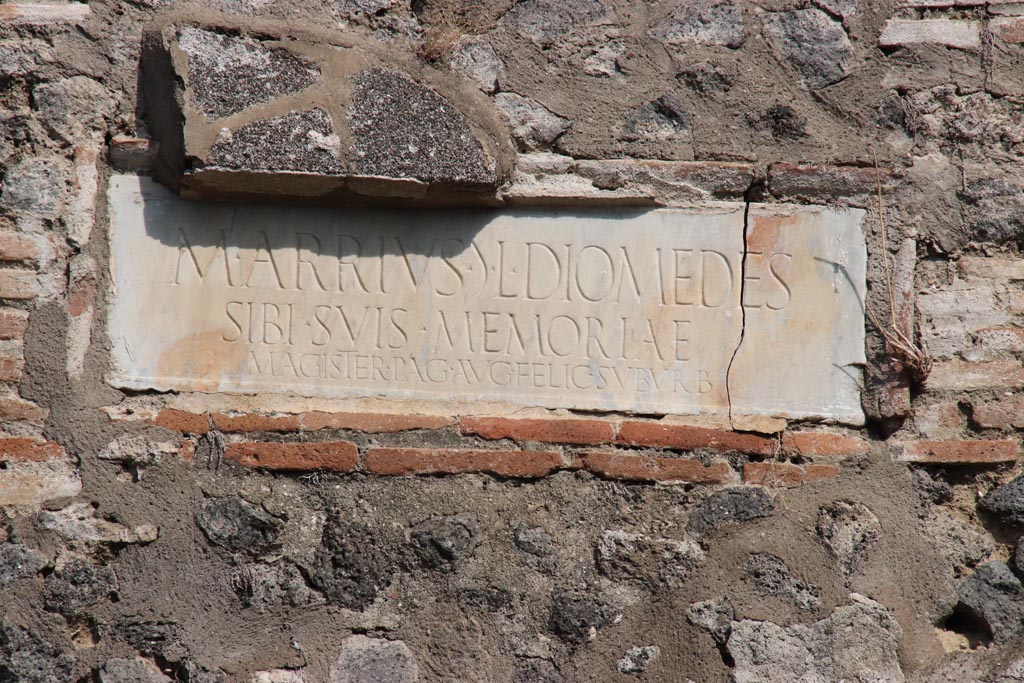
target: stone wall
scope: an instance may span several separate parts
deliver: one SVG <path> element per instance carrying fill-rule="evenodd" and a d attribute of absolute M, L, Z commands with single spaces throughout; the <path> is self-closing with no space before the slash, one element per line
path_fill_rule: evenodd
<path fill-rule="evenodd" d="M 194 5 L 169 0 L 0 5 L 0 680 L 23 682 L 285 682 L 860 681 L 1024 681 L 1024 481 L 1020 467 L 1024 402 L 1024 4 L 1010 0 L 699 0 L 692 2 L 601 0 L 422 0 L 222 0 Z M 113 296 L 106 191 L 112 173 L 150 175 L 189 199 L 419 207 L 674 207 L 709 201 L 812 204 L 866 209 L 868 282 L 862 427 L 764 416 L 739 420 L 507 407 L 488 403 L 115 390 L 106 315 Z"/>

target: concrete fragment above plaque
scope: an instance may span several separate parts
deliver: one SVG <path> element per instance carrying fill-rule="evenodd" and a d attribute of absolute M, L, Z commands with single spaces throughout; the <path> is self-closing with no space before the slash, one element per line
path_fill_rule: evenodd
<path fill-rule="evenodd" d="M 109 189 L 113 288 L 108 324 L 113 356 L 111 383 L 122 388 L 216 392 L 266 392 L 330 398 L 368 396 L 455 400 L 493 400 L 528 406 L 670 414 L 805 417 L 862 423 L 859 391 L 864 354 L 865 245 L 859 224 L 864 211 L 783 205 L 712 203 L 696 208 L 584 211 L 395 211 L 187 202 L 144 177 L 114 176 Z"/>

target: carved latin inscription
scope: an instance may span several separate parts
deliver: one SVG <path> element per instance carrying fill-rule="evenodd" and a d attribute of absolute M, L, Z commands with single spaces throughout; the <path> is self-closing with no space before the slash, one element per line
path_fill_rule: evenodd
<path fill-rule="evenodd" d="M 856 384 L 863 359 L 863 243 L 856 215 L 815 208 L 753 206 L 745 231 L 743 204 L 715 204 L 699 208 L 589 213 L 347 210 L 279 206 L 203 204 L 182 201 L 144 178 L 113 177 L 110 195 L 115 296 L 109 320 L 114 357 L 113 384 L 128 388 L 291 393 L 325 397 L 382 396 L 505 401 L 527 405 L 671 413 L 729 413 L 759 413 L 824 416 L 855 422 L 861 418 Z M 771 385 L 758 388 L 763 365 Z"/>

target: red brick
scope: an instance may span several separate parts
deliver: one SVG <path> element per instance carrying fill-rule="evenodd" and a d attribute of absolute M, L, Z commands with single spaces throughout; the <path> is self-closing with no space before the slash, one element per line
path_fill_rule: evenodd
<path fill-rule="evenodd" d="M 328 442 L 285 443 L 263 442 L 248 442 L 227 444 L 225 448 L 225 458 L 245 466 L 276 470 L 306 471 L 323 469 L 341 472 L 349 472 L 354 470 L 358 463 L 358 450 L 355 444 L 343 441 Z"/>
<path fill-rule="evenodd" d="M 752 434 L 685 425 L 666 424 L 657 422 L 625 421 L 620 427 L 616 443 L 627 445 L 685 450 L 693 450 L 707 448 L 722 452 L 734 450 L 754 454 L 771 455 L 775 445 L 772 439 Z"/>
<path fill-rule="evenodd" d="M 1024 395 L 1019 394 L 1001 398 L 997 400 L 974 404 L 972 408 L 972 422 L 981 428 L 1006 429 L 1011 427 L 1024 428 Z"/>
<path fill-rule="evenodd" d="M 903 455 L 898 459 L 909 462 L 944 464 L 981 464 L 1013 462 L 1019 458 L 1020 447 L 1017 441 L 1013 439 L 1004 440 L 977 440 L 923 441 L 905 442 Z"/>
<path fill-rule="evenodd" d="M 182 440 L 179 450 L 179 456 L 183 462 L 190 463 L 195 459 L 195 444 L 190 440 Z"/>
<path fill-rule="evenodd" d="M 545 476 L 564 467 L 564 459 L 559 451 L 521 451 L 454 449 L 406 448 L 375 448 L 368 451 L 364 458 L 364 469 L 369 473 L 381 475 L 425 475 L 438 474 L 483 473 L 512 478 L 536 478 Z"/>
<path fill-rule="evenodd" d="M 1024 280 L 1024 259 L 1019 259 L 988 257 L 978 257 L 966 256 L 957 261 L 961 276 L 1002 280 Z"/>
<path fill-rule="evenodd" d="M 151 139 L 121 135 L 116 135 L 110 140 L 109 157 L 111 165 L 120 170 L 136 171 L 150 168 L 154 162 L 159 148 L 159 143 Z"/>
<path fill-rule="evenodd" d="M 2 309 L 0 312 L 0 340 L 22 339 L 27 328 L 28 322 L 28 313 L 15 309 Z"/>
<path fill-rule="evenodd" d="M 26 270 L 8 269 L 0 269 L 0 298 L 4 299 L 21 300 L 33 299 L 43 294 L 43 289 L 35 272 Z"/>
<path fill-rule="evenodd" d="M 614 438 L 614 429 L 611 423 L 603 420 L 592 419 L 507 418 L 495 417 L 461 417 L 460 422 L 461 432 L 466 435 L 477 435 L 487 439 L 511 439 L 519 441 L 532 441 L 550 443 L 564 443 L 584 445 L 594 445 L 611 442 Z"/>
<path fill-rule="evenodd" d="M 9 262 L 29 262 L 36 263 L 53 257 L 53 247 L 39 235 L 17 232 L 9 230 L 0 230 L 0 261 Z"/>
<path fill-rule="evenodd" d="M 2 396 L 0 399 L 0 421 L 27 421 L 36 423 L 40 423 L 48 416 L 48 411 L 34 403 L 15 396 Z"/>
<path fill-rule="evenodd" d="M 373 433 L 396 432 L 421 429 L 440 429 L 454 424 L 454 419 L 450 417 L 431 415 L 372 413 L 333 412 L 312 411 L 300 415 L 302 429 L 311 431 L 323 429 L 345 429 Z"/>
<path fill-rule="evenodd" d="M 876 178 L 880 178 L 883 187 L 889 186 L 891 179 L 891 171 L 887 169 L 879 169 L 877 175 L 874 167 L 777 163 L 770 166 L 768 172 L 768 184 L 770 192 L 777 196 L 797 196 L 813 198 L 842 197 L 863 194 L 873 194 L 876 190 Z"/>
<path fill-rule="evenodd" d="M 259 414 L 247 414 L 231 415 L 223 413 L 213 413 L 211 417 L 215 428 L 225 432 L 253 432 L 258 431 L 279 432 L 298 431 L 300 427 L 300 417 L 296 415 L 270 416 Z"/>
<path fill-rule="evenodd" d="M 973 362 L 953 361 L 935 364 L 926 382 L 926 388 L 932 390 L 947 390 L 1004 389 L 1024 387 L 1024 364 L 1016 360 L 972 363 Z"/>
<path fill-rule="evenodd" d="M 0 438 L 0 461 L 21 462 L 40 462 L 64 456 L 64 450 L 59 444 L 41 439 L 20 437 L 11 437 L 9 438 Z"/>
<path fill-rule="evenodd" d="M 20 382 L 23 373 L 24 363 L 24 359 L 20 352 L 0 352 L 0 381 L 9 382 Z"/>
<path fill-rule="evenodd" d="M 809 456 L 850 456 L 867 454 L 870 450 L 870 445 L 868 441 L 860 437 L 829 432 L 822 432 L 808 431 L 806 432 L 789 432 L 784 435 L 782 441 L 783 451 L 790 454 Z"/>
<path fill-rule="evenodd" d="M 651 482 L 676 481 L 710 484 L 721 484 L 736 480 L 736 475 L 727 462 L 716 462 L 705 467 L 700 461 L 690 459 L 661 457 L 641 455 L 626 451 L 588 451 L 580 454 L 580 461 L 586 470 L 598 476 L 610 479 Z"/>
<path fill-rule="evenodd" d="M 171 430 L 189 434 L 207 434 L 210 429 L 210 421 L 207 414 L 198 414 L 176 409 L 162 409 L 155 417 L 153 422 L 158 426 Z"/>
<path fill-rule="evenodd" d="M 796 487 L 811 481 L 834 478 L 840 474 L 840 468 L 834 465 L 818 464 L 797 465 L 792 463 L 770 462 L 748 463 L 743 468 L 743 478 L 746 483 L 770 486 Z"/>
<path fill-rule="evenodd" d="M 68 295 L 67 311 L 73 317 L 78 317 L 92 308 L 96 296 L 97 284 L 96 278 L 92 273 L 79 279 L 71 285 Z"/>

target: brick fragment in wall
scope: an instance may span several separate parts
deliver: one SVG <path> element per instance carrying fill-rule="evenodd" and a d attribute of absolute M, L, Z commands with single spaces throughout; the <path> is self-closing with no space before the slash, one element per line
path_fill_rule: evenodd
<path fill-rule="evenodd" d="M 627 420 L 620 425 L 616 440 L 617 444 L 685 450 L 709 449 L 719 452 L 724 452 L 732 450 L 761 455 L 771 455 L 776 445 L 772 439 L 757 435 L 695 426 Z"/>
<path fill-rule="evenodd" d="M 1019 281 L 1024 280 L 1024 259 L 992 257 L 963 257 L 957 263 L 960 274 L 966 279 L 999 280 Z"/>
<path fill-rule="evenodd" d="M 17 421 L 40 425 L 49 413 L 48 409 L 40 406 L 33 402 L 22 398 L 12 391 L 0 391 L 0 422 Z"/>
<path fill-rule="evenodd" d="M 580 160 L 571 164 L 580 177 L 587 179 L 599 190 L 612 190 L 627 189 L 667 201 L 684 198 L 741 198 L 750 187 L 757 175 L 753 165 L 735 162 L 681 161 L 666 161 L 646 159 L 615 159 L 611 160 Z"/>
<path fill-rule="evenodd" d="M 275 442 L 248 442 L 230 443 L 225 446 L 224 455 L 225 459 L 251 467 L 274 470 L 299 471 L 329 470 L 339 472 L 348 472 L 354 470 L 358 464 L 358 450 L 354 443 L 343 441 L 328 442 L 285 443 Z"/>
<path fill-rule="evenodd" d="M 28 300 L 40 298 L 50 298 L 60 293 L 63 287 L 54 274 L 39 273 L 29 270 L 6 268 L 0 268 L 0 299 L 21 300 Z"/>
<path fill-rule="evenodd" d="M 507 438 L 519 441 L 534 441 L 550 443 L 564 443 L 584 445 L 592 445 L 611 442 L 614 438 L 614 429 L 611 423 L 603 420 L 547 418 L 535 419 L 525 418 L 471 417 L 463 417 L 460 421 L 460 427 L 463 435 L 476 435 L 489 439 L 503 439 Z"/>
<path fill-rule="evenodd" d="M 708 484 L 724 484 L 737 480 L 738 476 L 727 462 L 713 462 L 706 466 L 700 461 L 689 459 L 641 455 L 631 451 L 612 451 L 583 451 L 578 456 L 578 463 L 584 469 L 599 477 L 615 480 L 647 482 L 682 482 Z"/>
<path fill-rule="evenodd" d="M 1013 463 L 1020 458 L 1020 443 L 1015 439 L 1004 439 L 1002 440 L 963 440 L 941 441 L 911 441 L 903 443 L 903 452 L 897 459 L 907 462 L 926 464 L 940 464 L 957 465 Z"/>
<path fill-rule="evenodd" d="M 0 340 L 22 339 L 27 328 L 29 315 L 27 312 L 15 309 L 7 308 L 0 308 Z"/>
<path fill-rule="evenodd" d="M 29 266 L 40 270 L 45 268 L 52 262 L 56 255 L 56 249 L 52 235 L 37 233 L 25 233 L 7 230 L 1 230 L 0 235 L 0 261 L 11 263 L 23 263 Z"/>
<path fill-rule="evenodd" d="M 89 241 L 95 222 L 95 214 L 99 185 L 99 175 L 96 163 L 98 145 L 86 143 L 75 148 L 73 157 L 71 179 L 71 188 L 67 209 L 63 216 L 69 242 L 77 246 L 83 246 Z"/>
<path fill-rule="evenodd" d="M 539 451 L 411 448 L 371 448 L 365 453 L 363 467 L 367 473 L 382 475 L 423 475 L 477 473 L 513 478 L 533 478 L 542 477 L 566 466 L 562 453 L 558 451 Z"/>
<path fill-rule="evenodd" d="M 1024 365 L 1018 360 L 1008 360 L 976 363 L 958 361 L 948 361 L 935 364 L 925 386 L 931 391 L 966 391 L 980 389 L 999 389 L 1006 390 L 1024 387 Z"/>
<path fill-rule="evenodd" d="M 76 380 L 80 379 L 84 372 L 85 357 L 90 346 L 93 321 L 93 307 L 97 292 L 98 275 L 95 261 L 89 255 L 79 254 L 70 263 L 70 279 L 67 306 L 68 319 L 66 369 L 69 378 Z"/>
<path fill-rule="evenodd" d="M 508 175 L 511 164 L 511 142 L 487 96 L 470 86 L 412 61 L 411 56 L 382 43 L 360 43 L 358 49 L 309 41 L 298 43 L 288 38 L 276 40 L 260 25 L 250 31 L 208 26 L 167 25 L 149 34 L 143 61 L 145 96 L 152 104 L 148 124 L 159 146 L 154 172 L 159 179 L 189 197 L 270 196 L 339 201 L 370 197 L 429 201 L 494 202 L 494 193 Z M 343 84 L 322 76 L 326 73 L 343 74 Z M 167 109 L 172 102 L 182 102 L 181 110 Z M 301 93 L 303 104 L 290 104 Z"/>
<path fill-rule="evenodd" d="M 976 21 L 949 19 L 890 19 L 885 23 L 879 38 L 879 45 L 883 47 L 897 47 L 918 44 L 933 44 L 951 48 L 967 50 L 981 50 L 981 23 Z"/>
<path fill-rule="evenodd" d="M 791 431 L 783 434 L 781 445 L 782 452 L 793 455 L 808 456 L 855 456 L 867 454 L 871 447 L 870 443 L 862 437 L 823 431 Z"/>
<path fill-rule="evenodd" d="M 20 382 L 25 364 L 22 343 L 20 340 L 7 340 L 0 342 L 0 381 L 7 382 Z"/>
<path fill-rule="evenodd" d="M 324 429 L 345 429 L 373 433 L 396 432 L 424 429 L 440 429 L 454 424 L 454 417 L 435 415 L 343 412 L 312 411 L 301 414 L 300 419 L 303 431 L 312 431 Z"/>
<path fill-rule="evenodd" d="M 959 436 L 965 424 L 965 418 L 957 402 L 940 401 L 935 403 L 915 406 L 914 415 L 914 423 L 916 428 L 921 435 L 929 439 L 938 440 L 954 439 Z"/>
<path fill-rule="evenodd" d="M 81 481 L 79 473 L 73 461 L 62 448 L 49 442 L 30 439 L 12 444 L 0 445 L 0 450 L 6 453 L 7 465 L 0 472 L 0 506 L 36 506 L 47 501 L 76 496 L 81 492 Z"/>
<path fill-rule="evenodd" d="M 989 21 L 988 34 L 991 39 L 989 77 L 986 82 L 986 89 L 995 94 L 1005 96 L 1018 96 L 1024 93 L 1024 17 L 998 17 Z"/>
<path fill-rule="evenodd" d="M 151 169 L 155 163 L 159 148 L 159 143 L 149 138 L 115 135 L 111 140 L 108 153 L 110 163 L 115 169 L 123 171 L 138 171 Z"/>
<path fill-rule="evenodd" d="M 1007 392 L 998 398 L 991 400 L 984 400 L 972 403 L 971 416 L 972 423 L 983 429 L 1006 429 L 1011 428 L 1024 429 L 1024 394 L 1014 394 Z"/>
<path fill-rule="evenodd" d="M 808 164 L 774 163 L 768 167 L 768 189 L 774 196 L 816 202 L 828 201 L 836 197 L 851 197 L 859 195 L 875 195 L 879 181 L 884 191 L 891 191 L 896 185 L 891 169 L 883 168 L 877 169 L 868 167 Z"/>
<path fill-rule="evenodd" d="M 816 464 L 799 465 L 790 463 L 775 462 L 745 463 L 743 470 L 743 479 L 745 483 L 754 484 L 770 487 L 796 487 L 816 481 L 821 480 L 833 479 L 839 475 L 840 471 L 839 467 L 834 465 Z"/>
<path fill-rule="evenodd" d="M 0 23 L 18 26 L 59 26 L 63 24 L 75 25 L 84 22 L 90 15 L 90 9 L 88 4 L 75 2 L 63 3 L 44 3 L 12 2 L 0 6 Z"/>

